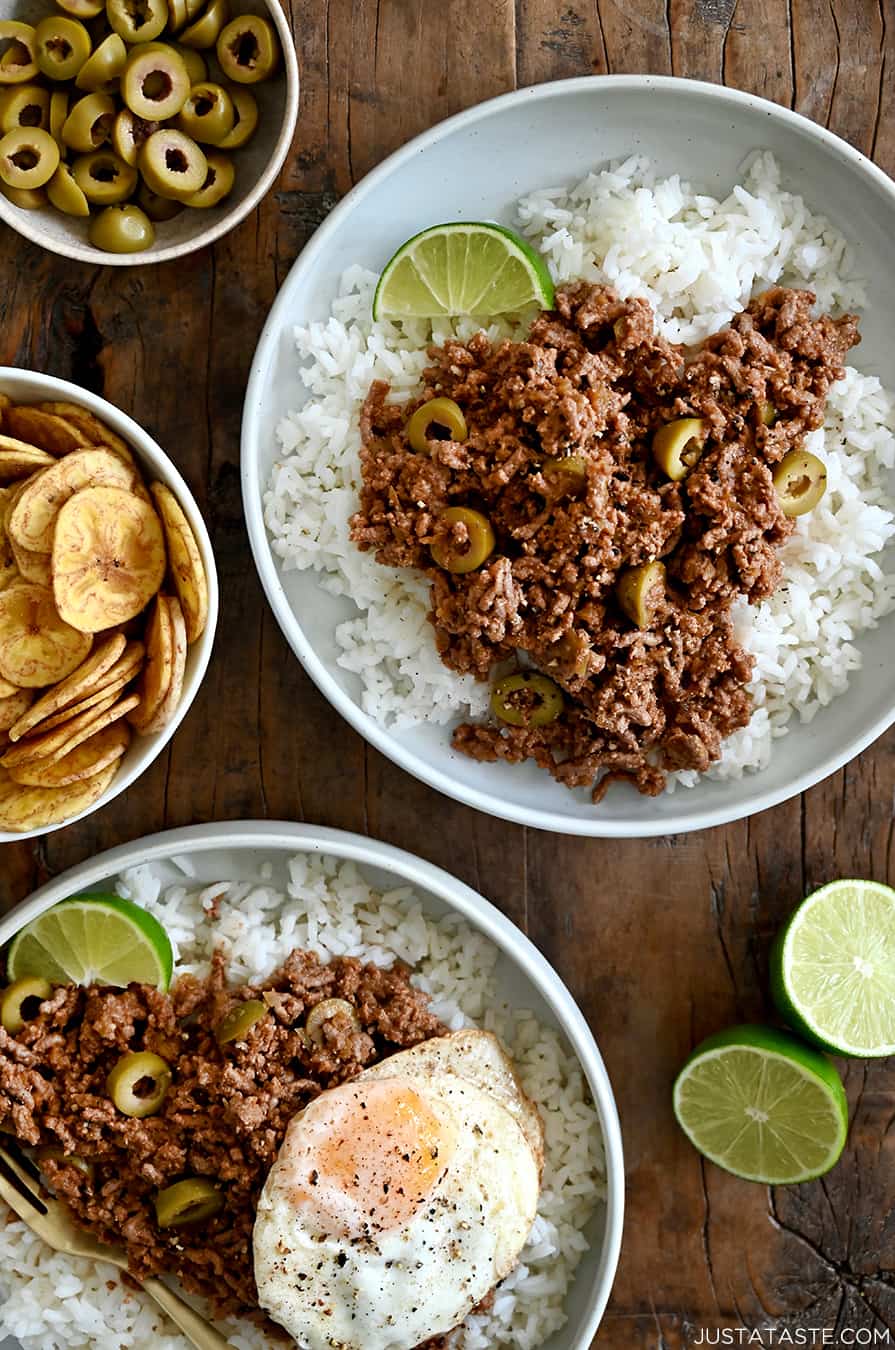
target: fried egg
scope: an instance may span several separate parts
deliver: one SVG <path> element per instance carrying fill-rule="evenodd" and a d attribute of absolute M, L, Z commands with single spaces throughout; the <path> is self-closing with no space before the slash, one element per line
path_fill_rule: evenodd
<path fill-rule="evenodd" d="M 254 1267 L 260 1306 L 306 1350 L 408 1350 L 455 1327 L 515 1265 L 535 1218 L 543 1159 L 543 1130 L 537 1110 L 521 1091 L 508 1057 L 491 1033 L 469 1030 L 435 1038 L 382 1061 L 350 1082 L 325 1091 L 292 1120 L 260 1198 L 254 1230 Z"/>

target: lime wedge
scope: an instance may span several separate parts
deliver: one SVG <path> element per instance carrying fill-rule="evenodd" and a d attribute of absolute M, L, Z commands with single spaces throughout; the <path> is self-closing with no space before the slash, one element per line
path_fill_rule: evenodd
<path fill-rule="evenodd" d="M 742 1025 L 713 1036 L 698 1046 L 682 1069 L 674 1085 L 674 1109 L 679 1123 L 695 1147 L 707 1158 L 741 1178 L 775 1185 L 807 1181 L 825 1173 L 835 1164 L 845 1144 L 848 1127 L 847 1102 L 842 1082 L 834 1066 L 819 1052 L 805 1045 L 788 1033 L 767 1027 Z"/>
<path fill-rule="evenodd" d="M 836 880 L 803 900 L 778 936 L 771 953 L 771 991 L 784 1020 L 809 1039 L 838 1054 L 862 1057 L 877 1057 L 895 1054 L 895 890 L 883 884 L 860 880 Z"/>
<path fill-rule="evenodd" d="M 471 315 L 484 317 L 516 312 L 533 303 L 549 310 L 554 304 L 554 287 L 545 263 L 527 242 L 508 229 L 492 223 L 470 222 L 435 225 L 417 234 L 401 246 L 387 264 L 379 280 L 373 302 L 373 320 Z"/>
<path fill-rule="evenodd" d="M 14 938 L 7 954 L 7 969 L 10 981 L 26 976 L 40 976 L 55 984 L 72 983 L 84 985 L 95 983 L 123 987 L 132 982 L 145 983 L 166 991 L 172 974 L 173 958 L 170 940 L 160 923 L 141 907 L 117 896 L 97 894 L 77 896 L 55 905 L 22 929 Z"/>

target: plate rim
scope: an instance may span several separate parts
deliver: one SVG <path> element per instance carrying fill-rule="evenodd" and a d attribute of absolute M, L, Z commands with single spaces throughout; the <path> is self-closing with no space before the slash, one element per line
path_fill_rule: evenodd
<path fill-rule="evenodd" d="M 288 324 L 286 300 L 292 285 L 314 266 L 330 237 L 370 191 L 408 161 L 456 131 L 476 124 L 509 106 L 587 93 L 597 96 L 616 90 L 662 89 L 729 106 L 760 111 L 825 147 L 863 174 L 886 197 L 895 218 L 895 182 L 863 154 L 840 137 L 801 114 L 746 91 L 675 76 L 617 74 L 574 77 L 526 86 L 483 101 L 434 125 L 398 148 L 360 179 L 318 227 L 294 261 L 282 283 L 265 322 L 252 361 L 244 403 L 241 432 L 241 480 L 243 513 L 255 567 L 281 633 L 322 696 L 364 740 L 409 774 L 452 799 L 499 819 L 549 832 L 600 838 L 649 838 L 688 833 L 739 821 L 786 802 L 821 782 L 862 753 L 895 723 L 895 693 L 887 710 L 845 745 L 779 788 L 745 787 L 739 801 L 694 812 L 675 809 L 660 818 L 618 820 L 568 815 L 551 808 L 536 808 L 511 802 L 493 792 L 457 783 L 444 769 L 426 763 L 415 750 L 399 743 L 390 729 L 372 718 L 340 687 L 314 649 L 285 594 L 264 521 L 259 424 L 268 372 Z M 759 783 L 761 771 L 738 780 L 745 785 Z"/>
<path fill-rule="evenodd" d="M 4 945 L 28 922 L 77 889 L 88 887 L 127 867 L 193 853 L 267 849 L 278 852 L 325 853 L 389 872 L 410 884 L 431 892 L 483 932 L 522 972 L 549 1006 L 584 1071 L 600 1122 L 606 1166 L 605 1228 L 585 1312 L 587 1337 L 580 1342 L 581 1350 L 589 1345 L 603 1317 L 617 1274 L 624 1222 L 625 1174 L 621 1127 L 613 1088 L 603 1058 L 588 1022 L 560 975 L 524 932 L 483 895 L 445 869 L 397 846 L 351 832 L 317 825 L 279 820 L 241 820 L 187 826 L 152 833 L 95 855 L 57 875 L 0 918 L 0 946 Z"/>

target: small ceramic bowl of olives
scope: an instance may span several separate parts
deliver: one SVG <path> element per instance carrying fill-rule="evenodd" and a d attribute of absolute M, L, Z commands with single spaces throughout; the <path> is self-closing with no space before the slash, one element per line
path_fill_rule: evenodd
<path fill-rule="evenodd" d="M 0 0 L 0 217 L 26 238 L 56 253 L 91 264 L 134 265 L 180 258 L 221 237 L 252 211 L 272 185 L 290 147 L 297 119 L 299 79 L 294 41 L 278 0 Z"/>

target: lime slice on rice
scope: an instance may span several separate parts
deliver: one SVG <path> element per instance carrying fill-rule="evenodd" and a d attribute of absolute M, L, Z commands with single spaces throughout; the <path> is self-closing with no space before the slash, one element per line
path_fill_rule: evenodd
<path fill-rule="evenodd" d="M 838 1161 L 848 1134 L 848 1111 L 844 1088 L 835 1067 L 820 1053 L 785 1032 L 767 1027 L 747 1025 L 735 1027 L 709 1038 L 696 1048 L 675 1081 L 673 1102 L 677 1120 L 692 1143 L 704 1156 L 740 1178 L 774 1185 L 803 1182 L 824 1174 Z"/>
<path fill-rule="evenodd" d="M 533 303 L 550 310 L 554 302 L 554 287 L 545 262 L 526 241 L 508 229 L 492 223 L 462 222 L 432 226 L 412 237 L 397 250 L 380 276 L 373 302 L 373 320 L 471 315 L 485 317 L 518 311 Z"/>
<path fill-rule="evenodd" d="M 771 990 L 776 1005 L 787 1022 L 810 1040 L 837 1054 L 861 1057 L 880 1057 L 895 1054 L 895 890 L 878 882 L 839 879 L 818 890 L 801 902 L 778 936 L 771 953 Z"/>
<path fill-rule="evenodd" d="M 122 987 L 134 982 L 152 985 L 163 991 L 168 988 L 173 968 L 173 955 L 170 941 L 162 925 L 142 907 L 114 895 L 96 894 L 77 896 L 55 905 L 18 932 L 7 953 L 7 970 L 10 981 L 26 976 L 39 976 L 55 984 L 73 983 L 84 985 L 94 983 Z"/>

